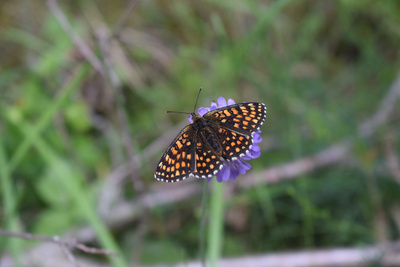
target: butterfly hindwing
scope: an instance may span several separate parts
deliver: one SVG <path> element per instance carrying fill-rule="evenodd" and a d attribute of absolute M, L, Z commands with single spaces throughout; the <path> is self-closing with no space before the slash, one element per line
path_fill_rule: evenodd
<path fill-rule="evenodd" d="M 218 169 L 219 171 L 223 164 L 221 159 L 209 145 L 203 141 L 203 140 L 199 135 L 196 141 L 196 167 L 194 172 L 194 176 L 198 178 L 210 178 L 217 173 Z"/>
<path fill-rule="evenodd" d="M 218 131 L 221 142 L 222 148 L 222 157 L 229 161 L 234 160 L 243 156 L 248 152 L 251 147 L 253 143 L 252 136 L 250 135 L 245 135 L 234 132 L 221 127 Z"/>
<path fill-rule="evenodd" d="M 194 133 L 190 124 L 181 131 L 165 152 L 159 162 L 156 169 L 155 176 L 156 179 L 161 181 L 168 182 L 174 182 L 182 180 L 188 177 L 193 171 L 195 167 L 194 164 L 195 150 Z"/>

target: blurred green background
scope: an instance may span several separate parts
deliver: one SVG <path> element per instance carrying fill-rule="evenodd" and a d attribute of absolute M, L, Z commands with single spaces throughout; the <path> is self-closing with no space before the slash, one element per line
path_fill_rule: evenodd
<path fill-rule="evenodd" d="M 186 115 L 164 114 L 166 110 L 192 111 L 199 87 L 203 87 L 198 106 L 206 106 L 221 96 L 240 102 L 249 101 L 263 102 L 267 107 L 267 117 L 262 130 L 261 157 L 251 162 L 253 168 L 249 174 L 225 185 L 221 257 L 239 257 L 258 254 L 340 247 L 361 247 L 397 240 L 400 232 L 399 107 L 396 94 L 389 95 L 400 66 L 400 1 L 246 1 L 230 0 L 184 1 L 180 0 L 128 1 L 87 0 L 83 1 L 20 1 L 2 0 L 0 7 L 0 228 L 12 231 L 73 238 L 88 245 L 122 253 L 118 259 L 73 252 L 83 259 L 112 265 L 170 263 L 199 260 L 199 232 L 202 215 L 202 180 L 191 179 L 175 184 L 164 184 L 153 179 L 155 167 L 164 150 L 187 122 Z M 23 260 L 43 242 L 0 237 L 0 255 L 2 259 L 13 258 L 18 266 L 30 266 Z M 323 164 L 317 164 L 319 153 L 344 140 L 347 151 L 342 156 Z M 280 173 L 272 183 L 267 174 L 279 166 L 289 166 L 290 175 Z M 362 125 L 384 109 L 389 111 L 368 131 Z M 309 168 L 297 170 L 294 165 L 284 165 L 309 156 Z"/>

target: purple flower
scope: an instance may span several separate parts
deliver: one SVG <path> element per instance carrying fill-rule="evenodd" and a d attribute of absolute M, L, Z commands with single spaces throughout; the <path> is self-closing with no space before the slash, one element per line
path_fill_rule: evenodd
<path fill-rule="evenodd" d="M 261 131 L 258 130 L 252 134 L 253 143 L 246 155 L 231 161 L 225 161 L 223 166 L 216 174 L 217 181 L 219 182 L 231 180 L 235 180 L 239 174 L 245 174 L 247 170 L 251 169 L 251 165 L 246 161 L 260 157 L 260 147 L 257 145 L 262 141 L 261 134 L 260 136 Z M 212 102 L 210 107 L 206 108 L 202 107 L 198 109 L 198 114 L 201 116 L 212 110 L 213 110 L 235 104 L 235 101 L 231 99 L 226 100 L 224 97 L 219 97 L 217 102 Z M 192 123 L 194 122 L 191 114 L 188 119 Z M 211 177 L 206 179 L 210 182 Z"/>

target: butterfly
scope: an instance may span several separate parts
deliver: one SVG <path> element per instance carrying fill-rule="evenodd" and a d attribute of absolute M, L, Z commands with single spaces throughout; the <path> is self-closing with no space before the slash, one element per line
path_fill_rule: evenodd
<path fill-rule="evenodd" d="M 192 176 L 198 178 L 210 178 L 220 171 L 226 162 L 235 160 L 245 155 L 251 148 L 253 144 L 253 134 L 259 130 L 265 119 L 266 115 L 266 106 L 262 103 L 250 102 L 248 103 L 239 103 L 212 110 L 201 116 L 197 115 L 195 112 L 191 113 L 193 122 L 184 128 L 166 150 L 158 163 L 154 176 L 157 180 L 165 182 L 175 182 L 180 181 Z"/>

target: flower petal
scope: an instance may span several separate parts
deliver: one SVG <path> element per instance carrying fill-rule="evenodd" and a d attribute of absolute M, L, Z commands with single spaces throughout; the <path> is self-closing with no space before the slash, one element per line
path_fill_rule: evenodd
<path fill-rule="evenodd" d="M 244 156 L 240 158 L 243 160 L 249 160 L 253 159 L 253 158 L 247 155 L 251 152 L 250 151 Z"/>
<path fill-rule="evenodd" d="M 258 131 L 254 133 L 253 136 L 253 142 L 258 143 L 260 143 L 262 140 L 262 138 L 260 134 L 260 131 Z"/>
<path fill-rule="evenodd" d="M 217 103 L 214 101 L 211 102 L 210 110 L 214 110 L 218 108 Z"/>
<path fill-rule="evenodd" d="M 233 166 L 235 165 L 231 166 L 231 171 L 229 179 L 231 180 L 235 180 L 240 173 L 239 169 L 235 166 Z"/>
<path fill-rule="evenodd" d="M 253 144 L 251 149 L 249 150 L 255 152 L 259 152 L 261 150 L 258 144 Z"/>
<path fill-rule="evenodd" d="M 236 103 L 235 102 L 233 99 L 228 99 L 228 105 L 232 105 Z"/>
<path fill-rule="evenodd" d="M 247 156 L 248 156 L 252 159 L 254 159 L 260 157 L 261 153 L 260 151 L 254 151 L 250 150 L 247 154 Z"/>
<path fill-rule="evenodd" d="M 239 170 L 243 175 L 246 171 L 251 169 L 251 165 L 247 162 L 239 159 L 237 162 Z M 244 171 L 243 173 L 241 172 Z"/>
<path fill-rule="evenodd" d="M 189 115 L 188 119 L 191 124 L 193 124 L 193 116 L 191 115 Z"/>
<path fill-rule="evenodd" d="M 227 106 L 227 103 L 224 97 L 219 97 L 217 101 L 220 108 L 223 107 Z"/>
<path fill-rule="evenodd" d="M 200 107 L 198 110 L 198 112 L 201 117 L 205 115 L 203 114 L 205 114 L 210 110 L 208 108 Z"/>
<path fill-rule="evenodd" d="M 230 169 L 228 164 L 224 165 L 222 169 L 216 174 L 217 180 L 218 182 L 222 182 L 224 180 L 225 182 L 228 178 L 229 180 L 230 174 Z"/>

